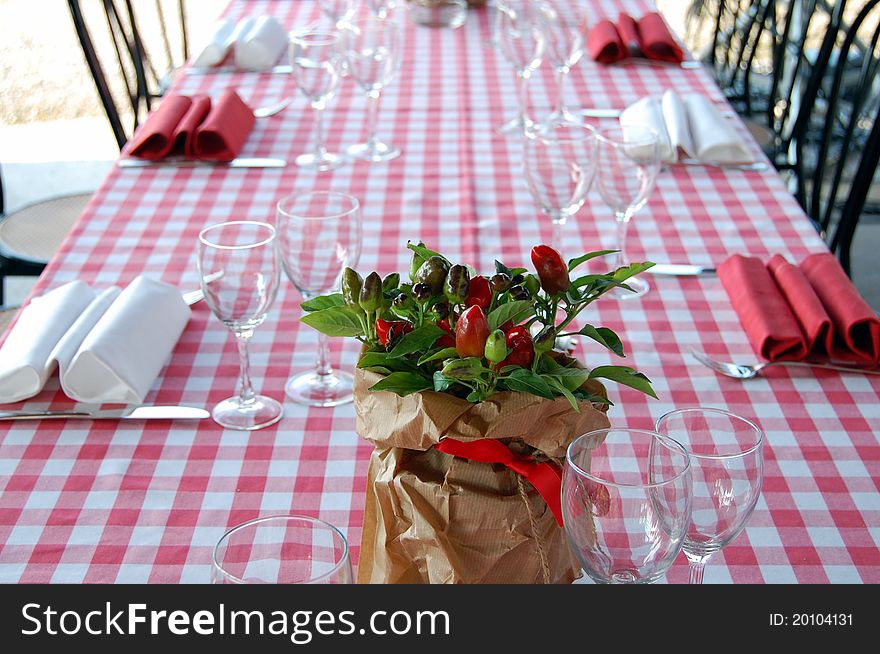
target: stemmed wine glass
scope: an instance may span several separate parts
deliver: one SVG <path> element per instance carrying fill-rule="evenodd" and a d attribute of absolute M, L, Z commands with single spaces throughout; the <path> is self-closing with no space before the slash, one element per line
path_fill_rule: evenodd
<path fill-rule="evenodd" d="M 373 14 L 377 17 L 382 19 L 387 18 L 396 7 L 397 5 L 396 0 L 368 0 L 368 5 Z"/>
<path fill-rule="evenodd" d="M 254 519 L 230 529 L 215 546 L 212 558 L 212 583 L 217 584 L 350 584 L 354 582 L 347 540 L 338 529 L 326 522 L 306 516 L 281 515 Z"/>
<path fill-rule="evenodd" d="M 274 399 L 255 393 L 250 376 L 248 345 L 256 327 L 262 323 L 277 294 L 280 279 L 276 248 L 276 230 L 270 224 L 252 221 L 231 221 L 208 226 L 199 233 L 198 266 L 202 288 L 206 302 L 212 311 L 233 333 L 237 340 L 240 358 L 239 396 L 223 400 L 212 409 L 212 418 L 223 427 L 241 430 L 254 430 L 274 424 L 282 417 L 282 406 Z"/>
<path fill-rule="evenodd" d="M 519 114 L 516 118 L 499 127 L 497 131 L 503 134 L 526 131 L 532 127 L 533 123 L 527 114 L 527 82 L 533 71 L 540 66 L 545 48 L 545 39 L 542 22 L 543 16 L 539 4 L 530 0 L 504 0 L 496 5 L 496 27 L 495 34 L 502 53 L 515 68 L 517 77 L 517 95 Z"/>
<path fill-rule="evenodd" d="M 557 93 L 554 111 L 543 121 L 549 123 L 578 124 L 584 122 L 568 110 L 565 103 L 565 85 L 569 71 L 583 56 L 586 30 L 586 18 L 583 4 L 569 0 L 544 0 L 541 5 L 545 20 L 546 54 L 549 62 L 554 66 L 557 85 Z"/>
<path fill-rule="evenodd" d="M 705 567 L 711 556 L 736 538 L 744 528 L 756 505 L 762 489 L 763 473 L 763 431 L 752 421 L 720 409 L 704 408 L 691 408 L 672 411 L 661 417 L 656 424 L 656 431 L 682 443 L 689 452 L 692 464 L 693 490 L 693 504 L 692 521 L 682 548 L 690 562 L 690 584 L 701 584 Z"/>
<path fill-rule="evenodd" d="M 399 149 L 383 142 L 376 135 L 377 118 L 381 91 L 393 78 L 398 60 L 400 37 L 398 24 L 391 19 L 379 18 L 368 18 L 348 23 L 343 31 L 343 42 L 349 74 L 367 94 L 369 136 L 366 142 L 353 145 L 346 150 L 349 155 L 359 159 L 376 162 L 387 161 L 397 157 L 402 153 Z"/>
<path fill-rule="evenodd" d="M 362 242 L 361 209 L 357 199 L 344 193 L 319 191 L 296 194 L 281 199 L 277 206 L 277 222 L 282 265 L 288 277 L 306 300 L 339 288 L 344 267 L 356 267 L 360 255 Z M 316 369 L 294 375 L 286 383 L 285 390 L 288 396 L 299 403 L 314 406 L 335 406 L 353 400 L 353 376 L 346 372 L 333 370 L 328 359 L 327 336 L 319 331 Z"/>
<path fill-rule="evenodd" d="M 629 265 L 626 250 L 627 227 L 634 214 L 645 205 L 654 185 L 661 166 L 658 135 L 648 127 L 634 126 L 618 126 L 603 128 L 598 134 L 598 185 L 601 196 L 614 213 L 617 225 L 617 268 Z M 650 288 L 646 281 L 638 277 L 631 277 L 626 284 L 631 290 L 621 287 L 610 292 L 619 299 L 643 296 Z"/>
<path fill-rule="evenodd" d="M 323 126 L 323 112 L 330 100 L 337 94 L 343 63 L 342 49 L 339 34 L 332 32 L 308 31 L 291 35 L 290 53 L 293 77 L 298 88 L 308 98 L 315 115 L 315 153 L 299 155 L 295 161 L 299 166 L 320 171 L 327 171 L 338 167 L 344 163 L 344 159 L 337 154 L 328 152 L 325 145 L 325 136 Z"/>
<path fill-rule="evenodd" d="M 651 583 L 661 578 L 672 564 L 681 548 L 691 517 L 691 482 L 689 456 L 680 443 L 650 431 L 610 428 L 590 432 L 573 441 L 568 448 L 563 474 L 562 505 L 565 531 L 569 542 L 587 574 L 597 583 Z"/>
<path fill-rule="evenodd" d="M 561 123 L 544 125 L 540 131 L 526 132 L 524 140 L 524 169 L 528 188 L 542 212 L 550 217 L 553 225 L 552 247 L 562 253 L 562 231 L 568 217 L 574 215 L 582 206 L 595 176 L 596 168 L 597 140 L 595 132 L 590 126 Z"/>
<path fill-rule="evenodd" d="M 339 28 L 343 27 L 354 14 L 356 10 L 355 0 L 319 0 L 319 4 L 323 13 L 332 21 L 335 27 Z"/>

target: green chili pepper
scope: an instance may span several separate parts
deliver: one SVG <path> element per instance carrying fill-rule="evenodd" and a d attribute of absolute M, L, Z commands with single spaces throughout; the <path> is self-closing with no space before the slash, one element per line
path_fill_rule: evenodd
<path fill-rule="evenodd" d="M 522 285 L 528 291 L 532 297 L 536 297 L 540 289 L 540 281 L 536 276 L 531 274 L 527 274 Z"/>
<path fill-rule="evenodd" d="M 409 274 L 410 280 L 414 283 L 417 281 L 416 276 L 419 269 L 426 260 L 416 252 L 413 253 Z M 424 247 L 424 243 L 422 241 L 418 241 L 418 246 Z"/>
<path fill-rule="evenodd" d="M 431 289 L 427 284 L 423 283 L 417 283 L 413 288 L 413 295 L 416 301 L 420 304 L 424 304 L 430 298 L 432 294 Z"/>
<path fill-rule="evenodd" d="M 382 290 L 386 292 L 390 291 L 397 288 L 400 281 L 400 277 L 399 273 L 395 272 L 385 277 L 382 282 Z"/>
<path fill-rule="evenodd" d="M 343 297 L 347 306 L 360 310 L 359 298 L 363 283 L 361 275 L 351 268 L 345 267 L 342 279 L 342 291 Z"/>
<path fill-rule="evenodd" d="M 361 308 L 367 312 L 373 312 L 380 307 L 382 299 L 382 281 L 377 272 L 371 272 L 364 281 L 359 296 L 359 303 Z"/>
<path fill-rule="evenodd" d="M 416 281 L 420 283 L 424 283 L 429 286 L 432 295 L 439 295 L 443 290 L 444 283 L 449 269 L 449 264 L 444 258 L 437 256 L 432 256 L 420 266 L 416 275 Z"/>
<path fill-rule="evenodd" d="M 536 354 L 540 354 L 549 351 L 554 347 L 556 339 L 556 328 L 551 324 L 550 326 L 544 327 L 535 337 L 533 341 L 533 346 Z"/>
<path fill-rule="evenodd" d="M 490 333 L 486 341 L 484 352 L 485 358 L 492 364 L 502 361 L 507 355 L 506 336 L 502 330 L 498 329 Z"/>
<path fill-rule="evenodd" d="M 468 296 L 468 291 L 470 284 L 470 275 L 467 268 L 461 265 L 455 265 L 450 268 L 445 280 L 444 289 L 445 295 L 451 304 L 459 304 L 464 303 Z"/>

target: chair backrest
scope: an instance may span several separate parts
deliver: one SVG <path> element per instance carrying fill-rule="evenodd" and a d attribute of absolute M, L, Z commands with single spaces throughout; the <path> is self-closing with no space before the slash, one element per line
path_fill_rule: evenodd
<path fill-rule="evenodd" d="M 803 108 L 794 124 L 792 139 L 796 153 L 794 171 L 797 185 L 796 197 L 821 233 L 828 237 L 831 249 L 837 252 L 845 269 L 849 270 L 849 248 L 880 160 L 880 23 L 880 0 L 868 0 L 854 18 L 851 12 L 844 12 L 839 29 L 829 31 L 823 42 L 802 98 Z"/>
<path fill-rule="evenodd" d="M 132 0 L 102 0 L 100 7 L 91 2 L 68 0 L 70 14 L 88 66 L 115 138 L 121 149 L 149 111 L 154 100 L 162 96 L 170 84 L 172 72 L 183 64 L 188 56 L 185 0 L 172 0 L 176 7 L 172 12 L 162 0 L 154 0 L 152 7 L 140 1 L 137 13 Z M 171 28 L 169 18 L 173 13 L 177 14 L 179 30 Z"/>

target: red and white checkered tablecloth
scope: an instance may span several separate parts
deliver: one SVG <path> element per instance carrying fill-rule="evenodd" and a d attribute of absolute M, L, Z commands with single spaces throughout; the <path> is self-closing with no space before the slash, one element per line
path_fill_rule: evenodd
<path fill-rule="evenodd" d="M 125 283 L 145 272 L 186 289 L 196 288 L 195 242 L 202 226 L 228 218 L 273 219 L 275 200 L 289 192 L 319 188 L 350 192 L 363 201 L 365 225 L 361 270 L 407 270 L 406 240 L 419 238 L 448 255 L 488 271 L 495 257 L 512 266 L 526 261 L 530 246 L 550 238 L 550 227 L 537 210 L 521 178 L 521 141 L 496 135 L 493 129 L 517 111 L 512 69 L 490 45 L 490 10 L 472 10 L 463 29 L 421 29 L 400 16 L 404 31 L 403 62 L 396 80 L 382 96 L 380 134 L 403 149 L 403 157 L 386 164 L 353 163 L 329 174 L 306 173 L 291 164 L 282 169 L 113 169 L 38 285 L 37 293 L 77 278 L 101 287 Z M 260 515 L 294 512 L 316 515 L 339 526 L 349 537 L 356 560 L 362 522 L 369 446 L 355 435 L 353 408 L 307 409 L 288 402 L 279 425 L 253 433 L 225 431 L 213 423 L 80 421 L 0 423 L 0 582 L 204 582 L 210 579 L 210 550 L 228 527 Z M 691 346 L 730 361 L 757 359 L 717 278 L 651 278 L 652 291 L 641 300 L 597 302 L 589 319 L 619 331 L 629 349 L 628 362 L 653 379 L 660 401 L 612 385 L 613 423 L 644 428 L 673 407 L 704 405 L 723 407 L 757 420 L 767 433 L 764 493 L 746 530 L 708 565 L 706 582 L 880 582 L 880 379 L 822 371 L 775 371 L 746 383 L 719 377 L 688 356 Z M 630 227 L 632 258 L 666 262 L 717 263 L 733 252 L 764 256 L 778 251 L 796 260 L 825 246 L 776 175 L 676 166 L 661 174 L 656 191 Z M 201 304 L 146 401 L 208 406 L 231 394 L 237 371 L 236 345 L 225 327 Z M 722 99 L 705 71 L 641 66 L 604 67 L 584 58 L 572 72 L 568 99 L 585 107 L 619 107 L 668 87 L 697 91 Z M 313 364 L 317 333 L 299 325 L 298 293 L 288 285 L 252 341 L 253 378 L 259 389 L 280 399 L 287 376 Z M 299 96 L 290 109 L 258 122 L 243 154 L 291 159 L 310 147 L 312 116 Z M 176 89 L 216 93 L 233 86 L 253 106 L 268 105 L 295 91 L 284 74 L 182 75 Z M 612 246 L 615 230 L 611 214 L 594 191 L 565 234 L 570 253 Z M 364 138 L 365 99 L 349 81 L 328 112 L 329 146 L 336 149 Z M 290 29 L 320 20 L 317 2 L 231 2 L 229 17 L 272 12 Z M 530 90 L 536 114 L 550 107 L 554 87 L 549 69 L 535 76 Z M 649 6 L 640 0 L 590 0 L 593 15 L 642 12 Z M 335 341 L 332 359 L 337 366 L 353 368 L 357 344 Z M 66 401 L 56 382 L 24 406 L 35 409 Z M 590 365 L 608 363 L 608 355 L 583 343 Z M 668 576 L 673 583 L 687 580 L 683 556 Z"/>

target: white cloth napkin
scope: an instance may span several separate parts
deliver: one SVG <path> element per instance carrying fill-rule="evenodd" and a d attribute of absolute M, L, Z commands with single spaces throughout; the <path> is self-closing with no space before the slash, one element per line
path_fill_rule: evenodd
<path fill-rule="evenodd" d="M 282 25 L 274 18 L 270 16 L 261 16 L 256 18 L 249 30 L 241 35 L 235 43 L 235 60 L 236 68 L 255 71 L 264 70 L 270 68 L 276 64 L 288 47 L 288 36 Z"/>
<path fill-rule="evenodd" d="M 89 403 L 141 403 L 178 340 L 190 316 L 190 311 L 177 288 L 152 279 L 140 276 L 122 291 L 114 287 L 98 293 L 81 281 L 72 282 L 33 300 L 23 311 L 0 351 L 0 403 L 16 402 L 38 394 L 57 364 L 62 388 L 71 399 Z"/>
<path fill-rule="evenodd" d="M 720 113 L 712 102 L 700 94 L 679 95 L 668 89 L 659 100 L 653 97 L 643 98 L 624 110 L 620 117 L 620 123 L 625 131 L 627 126 L 648 126 L 659 134 L 662 161 L 669 163 L 677 162 L 681 154 L 708 163 L 734 164 L 751 162 L 753 157 L 748 147 L 728 120 Z"/>
<path fill-rule="evenodd" d="M 216 24 L 212 36 L 199 53 L 193 60 L 192 65 L 196 67 L 206 67 L 215 66 L 219 64 L 224 60 L 237 37 L 236 23 L 229 19 L 224 19 Z"/>

